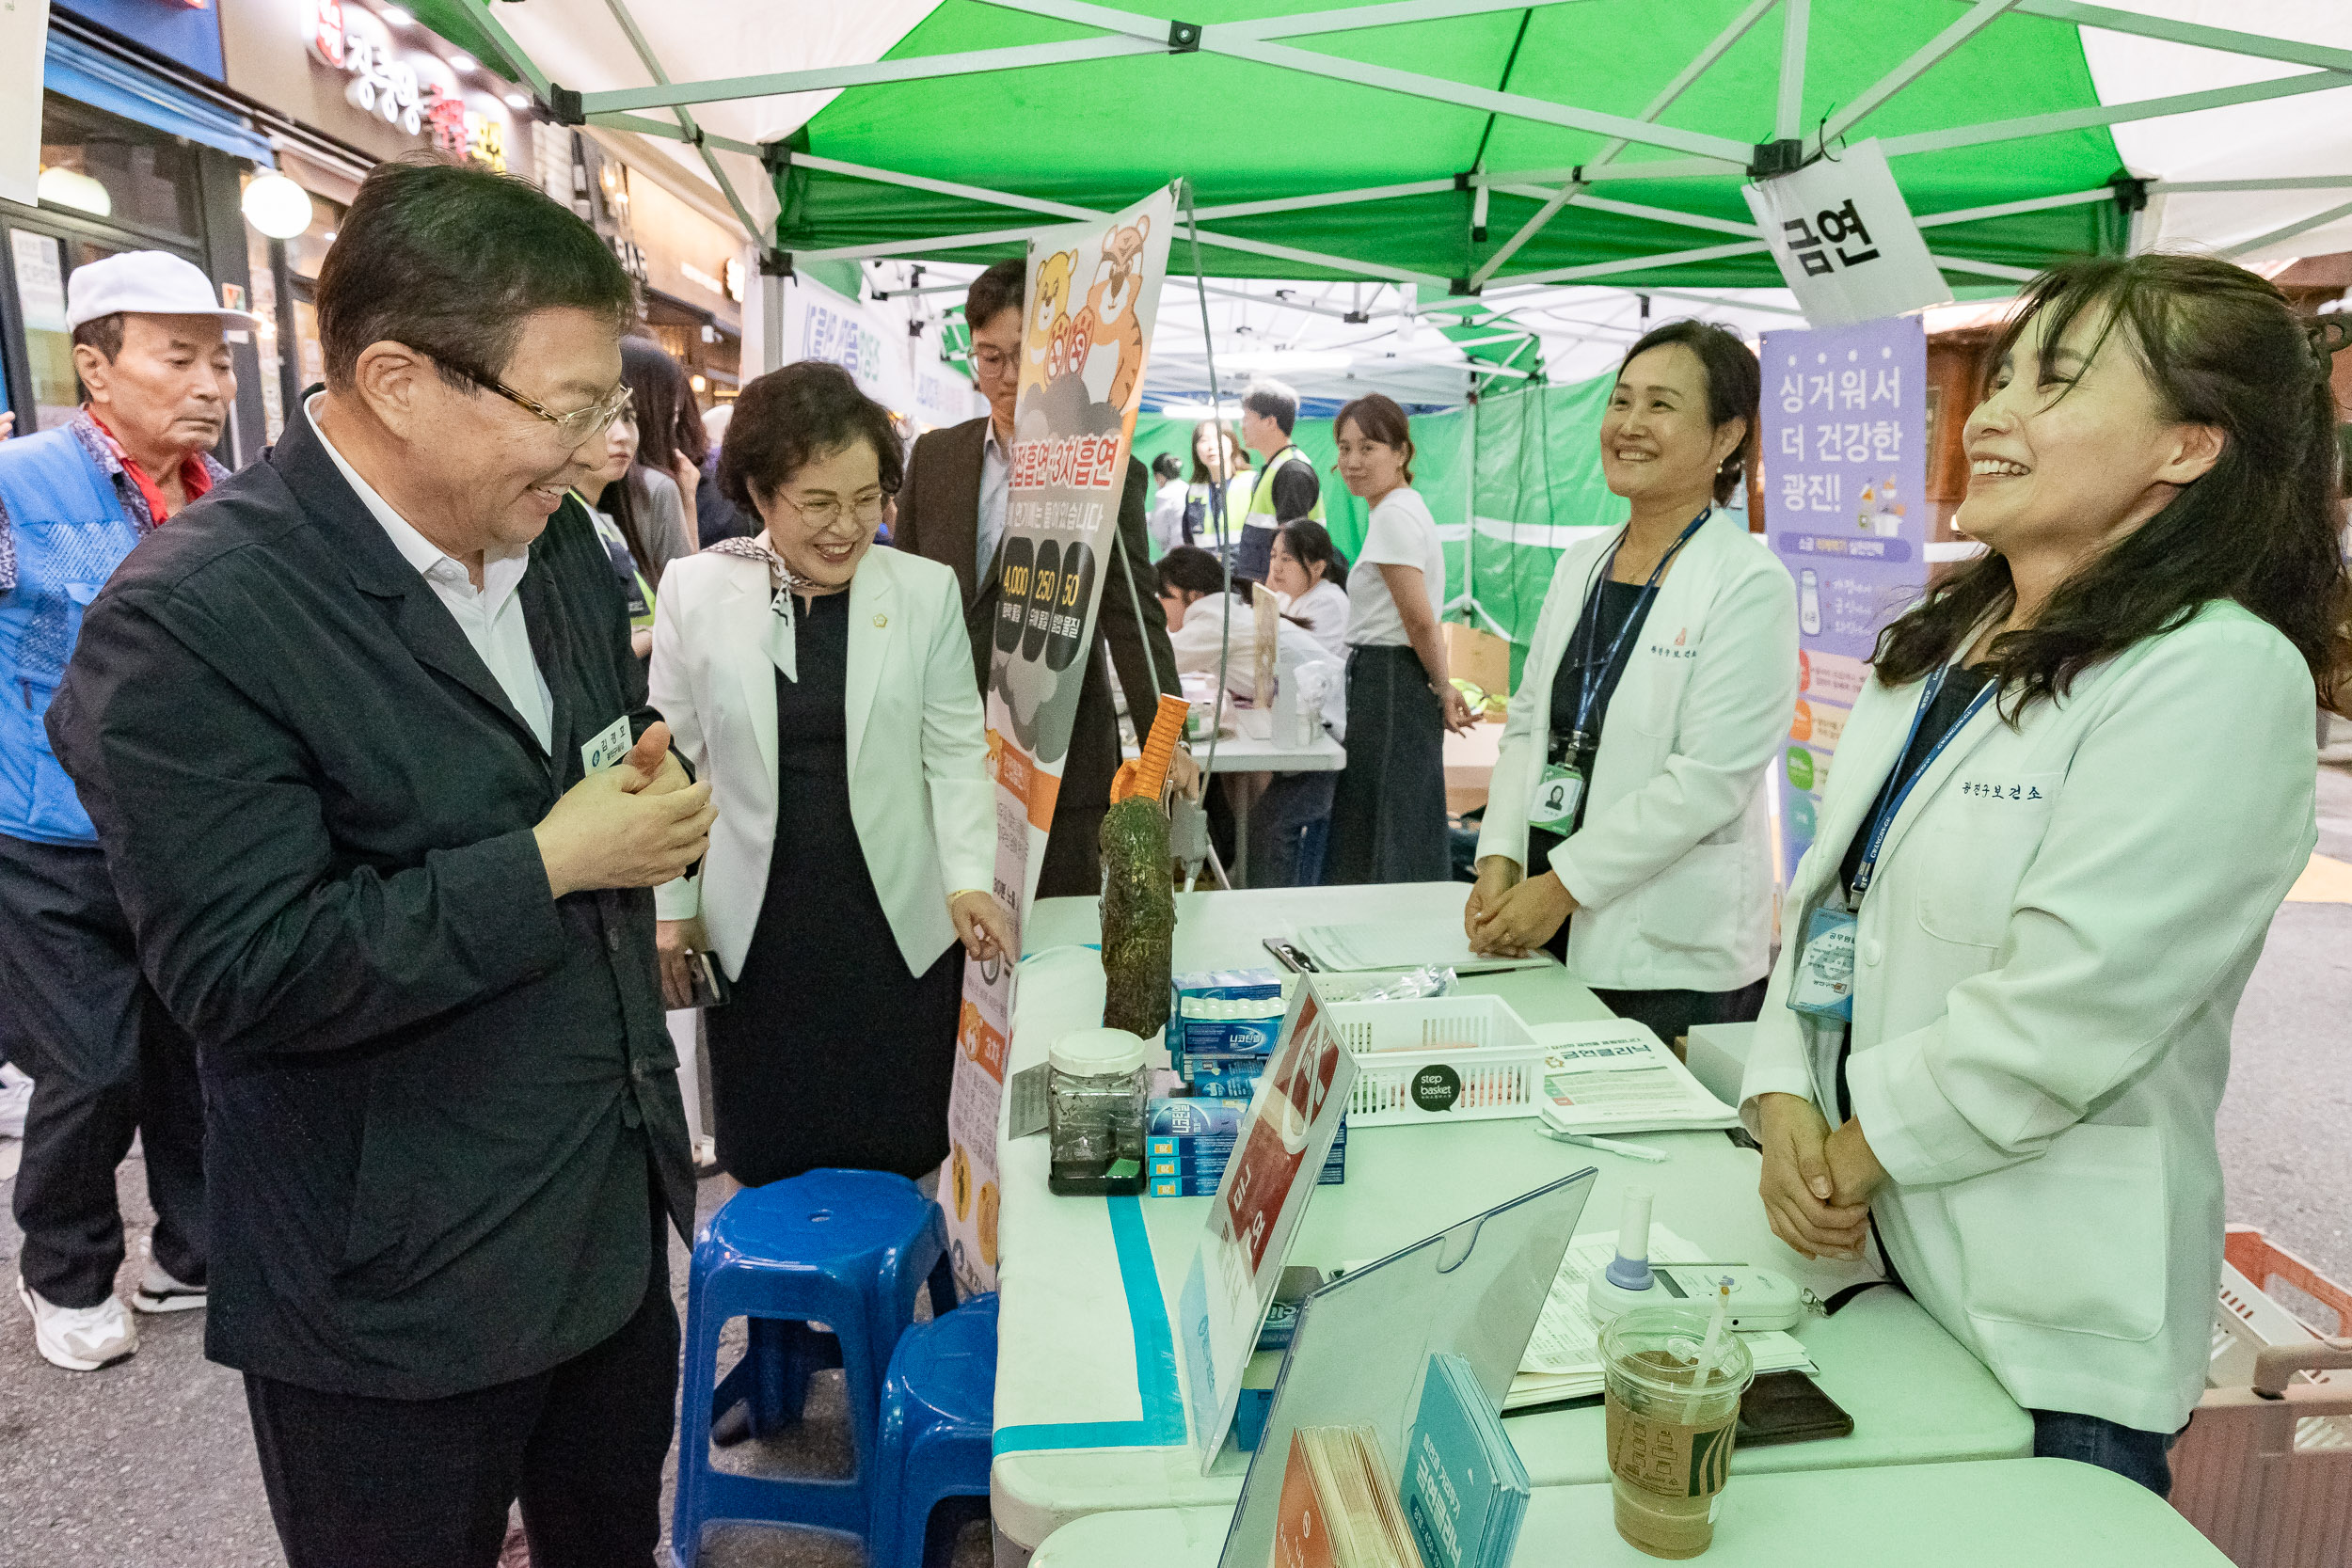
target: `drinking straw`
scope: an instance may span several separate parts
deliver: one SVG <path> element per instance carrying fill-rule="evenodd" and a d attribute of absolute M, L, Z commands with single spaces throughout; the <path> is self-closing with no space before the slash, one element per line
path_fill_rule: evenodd
<path fill-rule="evenodd" d="M 1727 1318 L 1728 1299 L 1732 1283 L 1730 1276 L 1724 1276 L 1721 1282 L 1681 1418 L 1683 1425 L 1694 1424 L 1705 1386 L 1711 1376 L 1721 1351 Z"/>

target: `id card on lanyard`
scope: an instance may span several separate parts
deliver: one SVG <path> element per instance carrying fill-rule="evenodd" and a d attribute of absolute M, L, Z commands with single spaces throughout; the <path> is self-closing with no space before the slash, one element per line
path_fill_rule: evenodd
<path fill-rule="evenodd" d="M 1963 731 L 1998 687 L 1991 681 L 1979 690 L 1960 717 L 1939 736 L 1914 768 L 1903 766 L 1949 673 L 1949 665 L 1937 670 L 1927 681 L 1897 761 L 1898 771 L 1883 789 L 1866 831 L 1863 853 L 1848 893 L 1849 911 L 1816 909 L 1810 914 L 1787 1004 L 1791 1009 L 1832 1022 L 1851 1022 L 1855 946 L 1856 913 L 1873 880 L 1886 836 L 1910 794 L 1954 737 Z"/>
<path fill-rule="evenodd" d="M 1529 826 L 1565 837 L 1574 830 L 1597 744 L 1592 734 L 1597 701 L 1611 670 L 1619 668 L 1629 639 L 1644 622 L 1670 565 L 1684 546 L 1711 515 L 1711 507 L 1697 515 L 1661 556 L 1603 655 L 1596 661 L 1601 601 L 1625 537 L 1622 531 L 1589 590 L 1580 620 L 1586 632 L 1580 667 L 1577 702 L 1570 729 L 1565 736 L 1553 729 L 1546 764 L 1539 776 L 1528 812 Z"/>

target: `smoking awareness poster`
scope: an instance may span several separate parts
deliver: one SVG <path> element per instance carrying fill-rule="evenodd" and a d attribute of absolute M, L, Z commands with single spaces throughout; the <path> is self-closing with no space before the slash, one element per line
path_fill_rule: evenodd
<path fill-rule="evenodd" d="M 1932 513 L 1925 503 L 1926 350 L 1923 325 L 1915 318 L 1894 318 L 1833 330 L 1771 332 L 1764 335 L 1762 419 L 1766 511 L 1771 545 L 1796 579 L 1800 610 L 1801 687 L 1780 776 L 1786 876 L 1812 842 L 1838 737 L 1864 680 L 1879 630 L 1917 598 L 1927 584 L 1925 546 Z"/>
<path fill-rule="evenodd" d="M 990 762 L 998 791 L 994 894 L 1024 926 L 1053 816 L 1095 623 L 1108 538 L 1115 528 L 1176 206 L 1171 186 L 1097 227 L 1057 230 L 1031 241 L 1007 527 L 996 556 L 1000 595 L 986 708 Z M 1011 965 L 966 963 L 949 1117 L 951 1148 L 944 1177 L 951 1256 L 965 1292 L 993 1290 L 999 1200 L 995 1140 L 1009 1035 Z"/>
<path fill-rule="evenodd" d="M 1204 1475 L 1221 1448 L 1238 1406 L 1243 1372 L 1252 1354 L 1290 1246 L 1342 1121 L 1357 1069 L 1310 984 L 1301 984 L 1258 1090 L 1240 1127 L 1203 1235 L 1180 1296 L 1178 1331 L 1185 1368 L 1196 1455 Z"/>
<path fill-rule="evenodd" d="M 1931 255 L 1876 140 L 1867 140 L 1792 173 L 1744 186 L 1742 191 L 1775 261 L 1809 323 L 1818 328 L 1853 325 L 1950 301 L 1953 295 Z"/>

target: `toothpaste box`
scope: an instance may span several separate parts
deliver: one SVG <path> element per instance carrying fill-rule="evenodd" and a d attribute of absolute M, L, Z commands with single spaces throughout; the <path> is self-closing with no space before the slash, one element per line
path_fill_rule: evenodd
<path fill-rule="evenodd" d="M 1214 1173 L 1151 1176 L 1146 1191 L 1147 1196 L 1164 1197 L 1215 1196 L 1220 1187 L 1223 1174 L 1221 1169 Z M 1317 1185 L 1336 1185 L 1344 1183 L 1344 1165 L 1327 1163 L 1318 1175 Z"/>
<path fill-rule="evenodd" d="M 1212 1138 L 1230 1140 L 1236 1136 L 1247 1110 L 1247 1101 L 1179 1098 L 1151 1100 L 1147 1111 L 1145 1133 L 1150 1140 Z"/>
<path fill-rule="evenodd" d="M 1171 975 L 1171 1010 L 1180 1010 L 1183 1000 L 1187 996 L 1215 1000 L 1282 998 L 1281 974 L 1272 968 L 1192 972 Z"/>
<path fill-rule="evenodd" d="M 1183 1054 L 1268 1054 L 1279 1037 L 1287 1006 L 1279 997 L 1225 999 L 1186 996 L 1180 1000 L 1173 1022 Z"/>
<path fill-rule="evenodd" d="M 1187 1051 L 1176 1059 L 1177 1071 L 1195 1096 L 1248 1100 L 1254 1092 L 1256 1082 L 1263 1075 L 1268 1057 L 1263 1053 L 1196 1053 Z"/>

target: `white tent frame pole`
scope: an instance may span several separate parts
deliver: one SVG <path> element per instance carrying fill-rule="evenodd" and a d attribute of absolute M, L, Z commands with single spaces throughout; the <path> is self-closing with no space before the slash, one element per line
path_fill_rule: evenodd
<path fill-rule="evenodd" d="M 1147 41 L 1130 37 L 1108 37 L 965 52 L 658 87 L 582 93 L 581 105 L 586 114 L 620 112 L 932 79 L 1167 52 L 1166 40 Z"/>
<path fill-rule="evenodd" d="M 1751 0 L 1751 4 L 1737 16 L 1658 93 L 1637 117 L 1645 123 L 1654 121 L 1781 0 Z M 1580 193 L 1582 183 L 1581 176 L 1551 194 L 1520 229 L 1471 274 L 1469 285 L 1473 292 L 1481 288 Z M 1612 138 L 1593 159 L 1594 166 L 1607 166 L 1629 145 L 1624 138 Z"/>
<path fill-rule="evenodd" d="M 2249 84 L 2125 103 L 2056 112 L 1885 138 L 1881 145 L 1889 158 L 2190 113 L 2205 109 L 2292 97 L 2304 93 L 2352 87 L 2352 71 L 2322 71 Z"/>
<path fill-rule="evenodd" d="M 1929 260 L 1941 269 L 1979 275 L 2014 282 L 2027 281 L 2041 275 L 2037 270 L 1930 252 Z"/>
<path fill-rule="evenodd" d="M 1802 135 L 1809 24 L 1810 0 L 1789 0 L 1784 14 L 1775 119 L 1775 137 L 1782 140 L 1796 139 Z"/>
<path fill-rule="evenodd" d="M 791 166 L 827 172 L 1035 213 L 1071 222 L 1091 222 L 1106 215 L 1093 209 L 988 188 L 793 151 Z"/>
<path fill-rule="evenodd" d="M 1621 180 L 1653 181 L 1695 178 L 1721 178 L 1728 174 L 1744 174 L 1747 162 L 1696 157 L 1581 167 L 1581 177 L 1585 183 Z M 1574 166 L 1546 169 L 1470 173 L 1469 183 L 1501 188 L 1516 184 L 1549 187 L 1577 180 L 1580 169 Z"/>
<path fill-rule="evenodd" d="M 2219 253 L 2225 259 L 2234 260 L 2274 244 L 2287 240 L 2352 214 L 2352 202 L 2346 202 L 2223 248 Z"/>
<path fill-rule="evenodd" d="M 598 128 L 671 140 L 689 141 L 694 139 L 677 125 L 638 115 L 622 113 L 598 113 L 584 117 L 586 124 Z M 707 147 L 755 158 L 762 156 L 762 149 L 756 145 L 706 132 L 702 132 L 703 144 Z"/>
<path fill-rule="evenodd" d="M 1470 108 L 1744 164 L 1753 150 L 1727 138 L 1650 125 L 1627 118 L 1317 53 L 1271 40 L 1277 37 L 1342 30 L 1501 9 L 1529 9 L 1528 4 L 1496 5 L 1481 0 L 1405 0 L 1392 6 L 1321 13 L 1311 26 L 1295 17 L 1278 24 L 1212 24 L 1200 29 L 1199 51 Z M 1165 51 L 1170 24 L 1167 20 L 1110 9 L 1080 0 L 984 0 L 993 7 L 1157 40 L 1152 46 Z M 1580 3 L 1576 0 L 1539 0 L 1544 5 Z"/>
<path fill-rule="evenodd" d="M 2020 0 L 2019 13 L 2101 29 L 2231 53 L 2329 70 L 2352 70 L 2352 50 L 2186 23 L 2070 0 Z"/>
<path fill-rule="evenodd" d="M 771 247 L 763 240 L 761 228 L 740 198 L 731 178 L 719 163 L 715 151 L 706 144 L 702 132 L 690 110 L 681 104 L 672 110 L 685 139 L 692 143 L 702 161 L 741 225 L 746 238 L 763 253 Z M 657 84 L 666 86 L 671 80 L 628 8 L 626 0 L 606 0 L 607 9 L 625 35 L 644 69 Z"/>
<path fill-rule="evenodd" d="M 1527 11 L 1581 0 L 1396 0 L 1390 4 L 1305 13 L 1222 24 L 1229 37 L 1267 40 L 1296 37 L 1438 20 L 1448 20 L 1500 11 Z"/>
<path fill-rule="evenodd" d="M 1437 179 L 1298 197 L 1233 203 L 1198 209 L 1195 216 L 1205 221 L 1250 216 L 1451 192 L 1457 187 L 1453 179 Z"/>
<path fill-rule="evenodd" d="M 2022 214 L 2112 200 L 2116 193 L 2111 188 L 2102 187 L 2097 189 L 2049 197 L 2016 200 L 1916 216 L 1915 225 L 1922 230 Z"/>
<path fill-rule="evenodd" d="M 543 104 L 551 99 L 551 85 L 548 77 L 516 42 L 501 22 L 496 19 L 484 0 L 456 0 L 463 13 L 492 40 L 505 59 L 526 82 Z"/>
<path fill-rule="evenodd" d="M 1824 147 L 1872 113 L 2016 5 L 2019 0 L 1978 0 L 1971 9 L 1828 119 L 1819 138 Z"/>
<path fill-rule="evenodd" d="M 2152 181 L 2147 187 L 2150 197 L 2181 194 L 2218 194 L 2227 193 L 2352 188 L 2352 174 L 2339 176 L 2288 177 L 2268 179 L 2170 182 Z"/>
<path fill-rule="evenodd" d="M 1510 280 L 1515 284 L 1572 282 L 1657 267 L 1664 267 L 1765 252 L 1770 248 L 1762 239 L 1582 265 L 1520 276 Z"/>

